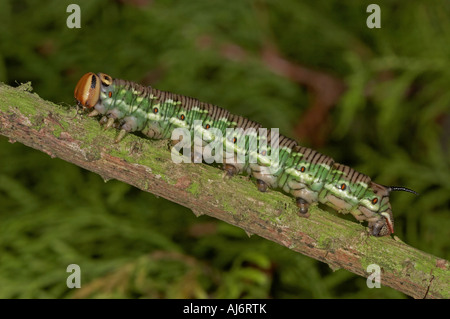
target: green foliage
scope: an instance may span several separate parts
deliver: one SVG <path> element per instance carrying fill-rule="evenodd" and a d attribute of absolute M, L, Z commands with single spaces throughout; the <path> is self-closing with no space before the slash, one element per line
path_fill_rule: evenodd
<path fill-rule="evenodd" d="M 345 81 L 347 90 L 324 124 L 331 132 L 320 151 L 367 174 L 383 185 L 406 185 L 422 194 L 417 197 L 404 193 L 392 194 L 392 204 L 396 220 L 396 235 L 415 247 L 446 259 L 450 258 L 448 241 L 450 194 L 450 92 L 450 39 L 449 4 L 444 1 L 410 1 L 407 6 L 400 1 L 378 1 L 382 11 L 382 29 L 367 29 L 367 2 L 329 0 L 312 2 L 291 0 L 217 1 L 148 1 L 142 7 L 125 0 L 78 1 L 82 11 L 82 29 L 68 29 L 66 7 L 71 1 L 0 0 L 0 80 L 12 84 L 31 81 L 38 95 L 66 106 L 74 104 L 73 89 L 79 78 L 88 71 L 101 72 L 209 101 L 260 122 L 266 127 L 278 127 L 283 134 L 295 137 L 294 128 L 309 105 L 312 97 L 301 85 L 272 71 L 260 54 L 268 44 L 276 46 L 281 55 L 291 62 L 332 74 Z M 187 209 L 115 181 L 106 183 L 96 175 L 18 144 L 11 144 L 2 136 L 0 145 L 0 298 L 118 297 L 142 298 L 399 298 L 404 296 L 389 288 L 367 289 L 365 279 L 342 270 L 333 271 L 326 265 L 256 236 L 249 238 L 242 230 L 204 216 L 198 219 Z M 73 292 L 66 287 L 66 267 L 73 262 L 81 266 L 82 288 Z"/>

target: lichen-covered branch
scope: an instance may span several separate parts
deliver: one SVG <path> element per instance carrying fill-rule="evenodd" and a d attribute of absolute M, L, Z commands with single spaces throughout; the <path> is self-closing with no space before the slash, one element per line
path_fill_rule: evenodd
<path fill-rule="evenodd" d="M 105 179 L 116 179 L 190 208 L 197 215 L 205 214 L 242 228 L 250 235 L 255 234 L 288 247 L 293 250 L 329 264 L 334 269 L 343 268 L 361 276 L 368 277 L 367 266 L 376 263 L 381 269 L 381 284 L 389 286 L 415 298 L 450 298 L 450 287 L 449 262 L 416 249 L 390 237 L 378 238 L 367 236 L 364 226 L 352 221 L 348 221 L 315 207 L 310 208 L 311 215 L 308 219 L 297 216 L 297 208 L 292 198 L 274 190 L 261 194 L 250 179 L 242 176 L 225 179 L 222 171 L 217 168 L 202 164 L 176 164 L 172 162 L 167 141 L 152 141 L 130 134 L 120 143 L 113 143 L 117 130 L 103 131 L 96 120 L 77 114 L 76 109 L 53 104 L 30 92 L 32 87 L 28 84 L 13 88 L 0 83 L 0 134 L 7 136 L 12 141 L 16 141 L 46 153 L 52 157 L 57 157 L 101 175 Z"/>

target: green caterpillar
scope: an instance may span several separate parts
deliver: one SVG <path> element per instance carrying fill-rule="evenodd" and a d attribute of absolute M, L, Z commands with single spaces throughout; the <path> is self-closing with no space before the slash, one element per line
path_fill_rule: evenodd
<path fill-rule="evenodd" d="M 351 213 L 358 221 L 367 221 L 370 234 L 376 236 L 384 236 L 394 233 L 394 221 L 389 199 L 390 191 L 405 191 L 417 194 L 413 191 L 403 187 L 384 186 L 373 182 L 369 177 L 347 166 L 337 163 L 331 158 L 311 149 L 298 145 L 297 142 L 284 136 L 273 134 L 274 130 L 262 130 L 261 125 L 214 105 L 202 102 L 196 99 L 155 89 L 112 77 L 102 73 L 87 73 L 78 82 L 74 94 L 79 105 L 90 110 L 89 116 L 103 115 L 101 122 L 106 128 L 115 127 L 121 129 L 115 142 L 119 142 L 128 132 L 139 131 L 153 139 L 171 139 L 175 145 L 183 143 L 194 150 L 193 159 L 198 162 L 198 156 L 207 155 L 200 159 L 209 163 L 214 159 L 220 159 L 228 176 L 246 172 L 256 178 L 258 189 L 264 192 L 268 187 L 281 189 L 295 198 L 300 216 L 309 217 L 308 209 L 311 204 L 320 202 L 342 213 Z M 181 138 L 179 134 L 175 134 L 180 128 L 189 133 Z M 217 151 L 217 145 L 226 148 L 227 152 L 223 153 Z M 203 138 L 199 143 L 194 138 L 199 135 Z"/>

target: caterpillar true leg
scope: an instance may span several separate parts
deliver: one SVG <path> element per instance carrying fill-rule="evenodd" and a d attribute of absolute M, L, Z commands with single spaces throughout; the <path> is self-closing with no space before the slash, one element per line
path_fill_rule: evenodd
<path fill-rule="evenodd" d="M 104 126 L 104 130 L 106 130 L 112 127 L 113 127 L 115 120 L 115 118 L 111 117 L 109 117 L 105 125 Z"/>
<path fill-rule="evenodd" d="M 108 117 L 106 116 L 102 116 L 102 117 L 99 122 L 100 125 L 102 126 L 108 121 Z"/>
<path fill-rule="evenodd" d="M 100 114 L 97 110 L 94 109 L 94 110 L 89 113 L 88 116 L 90 117 L 94 117 Z"/>
<path fill-rule="evenodd" d="M 128 131 L 122 128 L 119 133 L 114 142 L 117 143 L 119 143 L 125 136 L 128 132 Z"/>

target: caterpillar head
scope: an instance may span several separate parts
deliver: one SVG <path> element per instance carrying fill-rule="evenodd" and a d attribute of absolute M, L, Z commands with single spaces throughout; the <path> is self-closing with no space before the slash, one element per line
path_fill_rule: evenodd
<path fill-rule="evenodd" d="M 108 86 L 112 84 L 112 79 L 109 75 L 102 73 L 94 74 L 96 73 L 89 72 L 84 75 L 78 82 L 74 92 L 74 96 L 77 101 L 77 103 L 85 108 L 90 109 L 96 105 L 99 100 L 102 86 Z"/>

